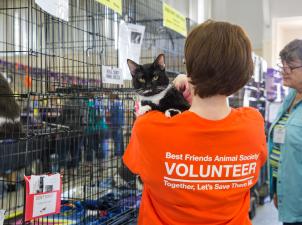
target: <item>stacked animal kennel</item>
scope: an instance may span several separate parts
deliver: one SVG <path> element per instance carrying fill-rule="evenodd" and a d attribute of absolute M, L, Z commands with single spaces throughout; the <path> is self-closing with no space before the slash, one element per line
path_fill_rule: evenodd
<path fill-rule="evenodd" d="M 124 81 L 124 85 L 112 84 L 104 84 L 102 78 L 102 65 L 117 67 L 119 51 L 117 47 L 118 37 L 117 32 L 121 21 L 145 26 L 140 63 L 151 63 L 159 53 L 164 53 L 166 68 L 171 79 L 177 74 L 185 71 L 183 50 L 185 38 L 179 34 L 163 26 L 162 1 L 122 0 L 123 7 L 122 16 L 94 0 L 69 0 L 69 21 L 67 22 L 52 16 L 44 11 L 32 0 L 0 0 L 0 72 L 9 84 L 11 92 L 0 91 L 0 209 L 6 210 L 5 224 L 24 224 L 24 175 L 35 175 L 60 172 L 62 176 L 61 214 L 33 220 L 28 224 L 126 224 L 135 218 L 141 194 L 134 179 L 127 183 L 117 175 L 117 170 L 122 164 L 121 158 L 130 136 L 134 117 L 135 94 L 131 88 L 131 81 Z M 14 120 L 9 118 L 9 105 L 5 102 L 16 102 L 18 106 L 18 117 Z M 21 128 L 13 131 L 9 130 L 7 124 L 19 121 L 23 124 Z M 230 102 L 236 106 L 243 105 L 242 98 L 233 97 Z M 188 20 L 187 25 L 188 31 L 195 24 Z"/>
<path fill-rule="evenodd" d="M 35 175 L 60 172 L 62 176 L 61 214 L 33 220 L 27 224 L 126 224 L 135 217 L 140 199 L 140 192 L 136 187 L 135 178 L 127 184 L 117 176 L 117 169 L 121 164 L 121 157 L 129 140 L 134 119 L 135 94 L 131 88 L 131 81 L 125 81 L 123 85 L 111 84 L 102 84 L 102 65 L 118 67 L 117 31 L 121 20 L 145 26 L 145 36 L 142 46 L 141 63 L 152 62 L 158 53 L 165 53 L 167 69 L 172 76 L 180 72 L 184 72 L 183 55 L 184 37 L 162 26 L 162 1 L 123 0 L 123 13 L 120 15 L 94 0 L 69 0 L 69 21 L 67 22 L 52 16 L 44 11 L 32 0 L 0 0 L 0 72 L 9 84 L 11 92 L 0 91 L 0 120 L 1 124 L 0 151 L 0 209 L 6 210 L 5 220 L 4 224 L 24 224 L 24 175 Z M 5 103 L 9 100 L 18 104 L 18 118 L 9 118 L 9 106 Z M 16 131 L 7 130 L 8 124 L 19 121 L 22 125 Z"/>

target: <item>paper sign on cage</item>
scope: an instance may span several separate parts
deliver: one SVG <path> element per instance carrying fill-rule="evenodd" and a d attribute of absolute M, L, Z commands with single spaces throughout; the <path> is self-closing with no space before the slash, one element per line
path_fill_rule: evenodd
<path fill-rule="evenodd" d="M 129 70 L 127 63 L 127 59 L 131 59 L 137 63 L 139 63 L 140 56 L 141 52 L 141 48 L 144 36 L 145 26 L 140 25 L 121 22 L 119 26 L 119 30 L 118 47 L 119 51 L 118 52 L 118 67 L 122 69 L 123 75 L 123 79 L 126 80 L 132 80 L 132 77 Z"/>
<path fill-rule="evenodd" d="M 118 68 L 113 68 L 109 66 L 102 66 L 102 83 L 117 84 L 123 85 L 123 78 L 122 69 Z"/>
<path fill-rule="evenodd" d="M 25 180 L 26 187 L 25 206 L 25 221 L 30 221 L 30 220 L 54 214 L 60 213 L 61 201 L 60 197 L 62 190 L 62 183 L 60 173 L 55 174 L 34 176 L 36 175 L 28 176 L 24 176 Z"/>
<path fill-rule="evenodd" d="M 122 1 L 120 0 L 97 0 L 97 1 L 113 10 L 114 11 L 120 14 L 121 16 L 122 14 Z"/>
<path fill-rule="evenodd" d="M 184 16 L 179 12 L 178 11 L 167 4 L 165 3 L 163 3 L 163 26 L 171 29 L 186 37 L 187 36 L 187 32 L 186 17 Z"/>
<path fill-rule="evenodd" d="M 38 5 L 45 11 L 53 16 L 57 17 L 63 20 L 68 22 L 69 18 L 69 0 L 35 0 L 35 3 Z"/>
<path fill-rule="evenodd" d="M 6 211 L 4 210 L 0 210 L 0 225 L 3 225 L 4 224 L 5 214 Z"/>

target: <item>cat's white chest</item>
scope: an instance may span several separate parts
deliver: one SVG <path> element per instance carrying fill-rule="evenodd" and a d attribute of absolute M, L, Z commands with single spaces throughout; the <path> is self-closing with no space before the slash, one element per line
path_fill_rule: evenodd
<path fill-rule="evenodd" d="M 144 101 L 149 101 L 153 103 L 158 105 L 160 100 L 165 96 L 168 91 L 172 86 L 171 84 L 169 85 L 168 85 L 166 89 L 165 89 L 159 93 L 155 95 L 151 96 L 143 96 L 139 95 L 138 98 L 139 98 L 139 102 Z"/>
<path fill-rule="evenodd" d="M 139 116 L 144 114 L 152 109 L 151 106 L 147 105 L 142 106 L 141 103 L 143 101 L 149 101 L 157 105 L 158 105 L 161 99 L 165 96 L 167 92 L 172 86 L 173 85 L 168 85 L 167 88 L 158 94 L 151 96 L 144 96 L 138 95 L 138 100 L 136 110 L 136 115 Z"/>

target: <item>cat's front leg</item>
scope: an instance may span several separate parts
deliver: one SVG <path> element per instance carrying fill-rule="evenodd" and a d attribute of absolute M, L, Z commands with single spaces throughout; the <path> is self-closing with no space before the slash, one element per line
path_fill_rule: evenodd
<path fill-rule="evenodd" d="M 142 100 L 140 103 L 140 104 L 136 113 L 136 116 L 138 116 L 142 115 L 151 110 L 157 110 L 158 108 L 158 106 L 152 102 L 147 100 Z"/>
<path fill-rule="evenodd" d="M 143 105 L 141 105 L 136 113 L 136 116 L 140 116 L 144 114 L 152 109 L 151 106 L 147 105 L 141 106 Z"/>

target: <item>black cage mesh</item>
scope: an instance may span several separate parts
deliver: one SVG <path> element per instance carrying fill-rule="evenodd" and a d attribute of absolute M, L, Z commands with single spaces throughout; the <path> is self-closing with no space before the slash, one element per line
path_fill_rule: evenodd
<path fill-rule="evenodd" d="M 185 71 L 183 60 L 184 37 L 162 26 L 162 1 L 123 0 L 123 15 L 118 14 L 94 0 L 69 0 L 69 21 L 67 22 L 52 16 L 44 11 L 32 0 L 0 0 L 0 72 L 9 84 L 11 91 L 0 91 L 0 135 L 0 209 L 6 209 L 5 224 L 24 224 L 24 175 L 34 175 L 58 172 L 62 174 L 63 188 L 61 199 L 62 206 L 60 214 L 33 220 L 29 224 L 89 224 L 126 224 L 135 218 L 140 197 L 135 180 L 128 184 L 117 176 L 117 170 L 121 164 L 121 157 L 129 140 L 134 117 L 135 94 L 131 88 L 131 81 L 124 81 L 124 85 L 102 84 L 102 65 L 118 67 L 117 33 L 121 20 L 146 26 L 142 47 L 140 63 L 150 63 L 160 53 L 165 53 L 167 70 L 172 79 L 178 73 Z M 10 118 L 5 112 L 8 108 L 8 98 L 19 105 L 15 109 L 18 116 Z M 18 123 L 18 127 L 9 130 L 11 123 Z M 192 24 L 188 20 L 188 28 Z"/>

